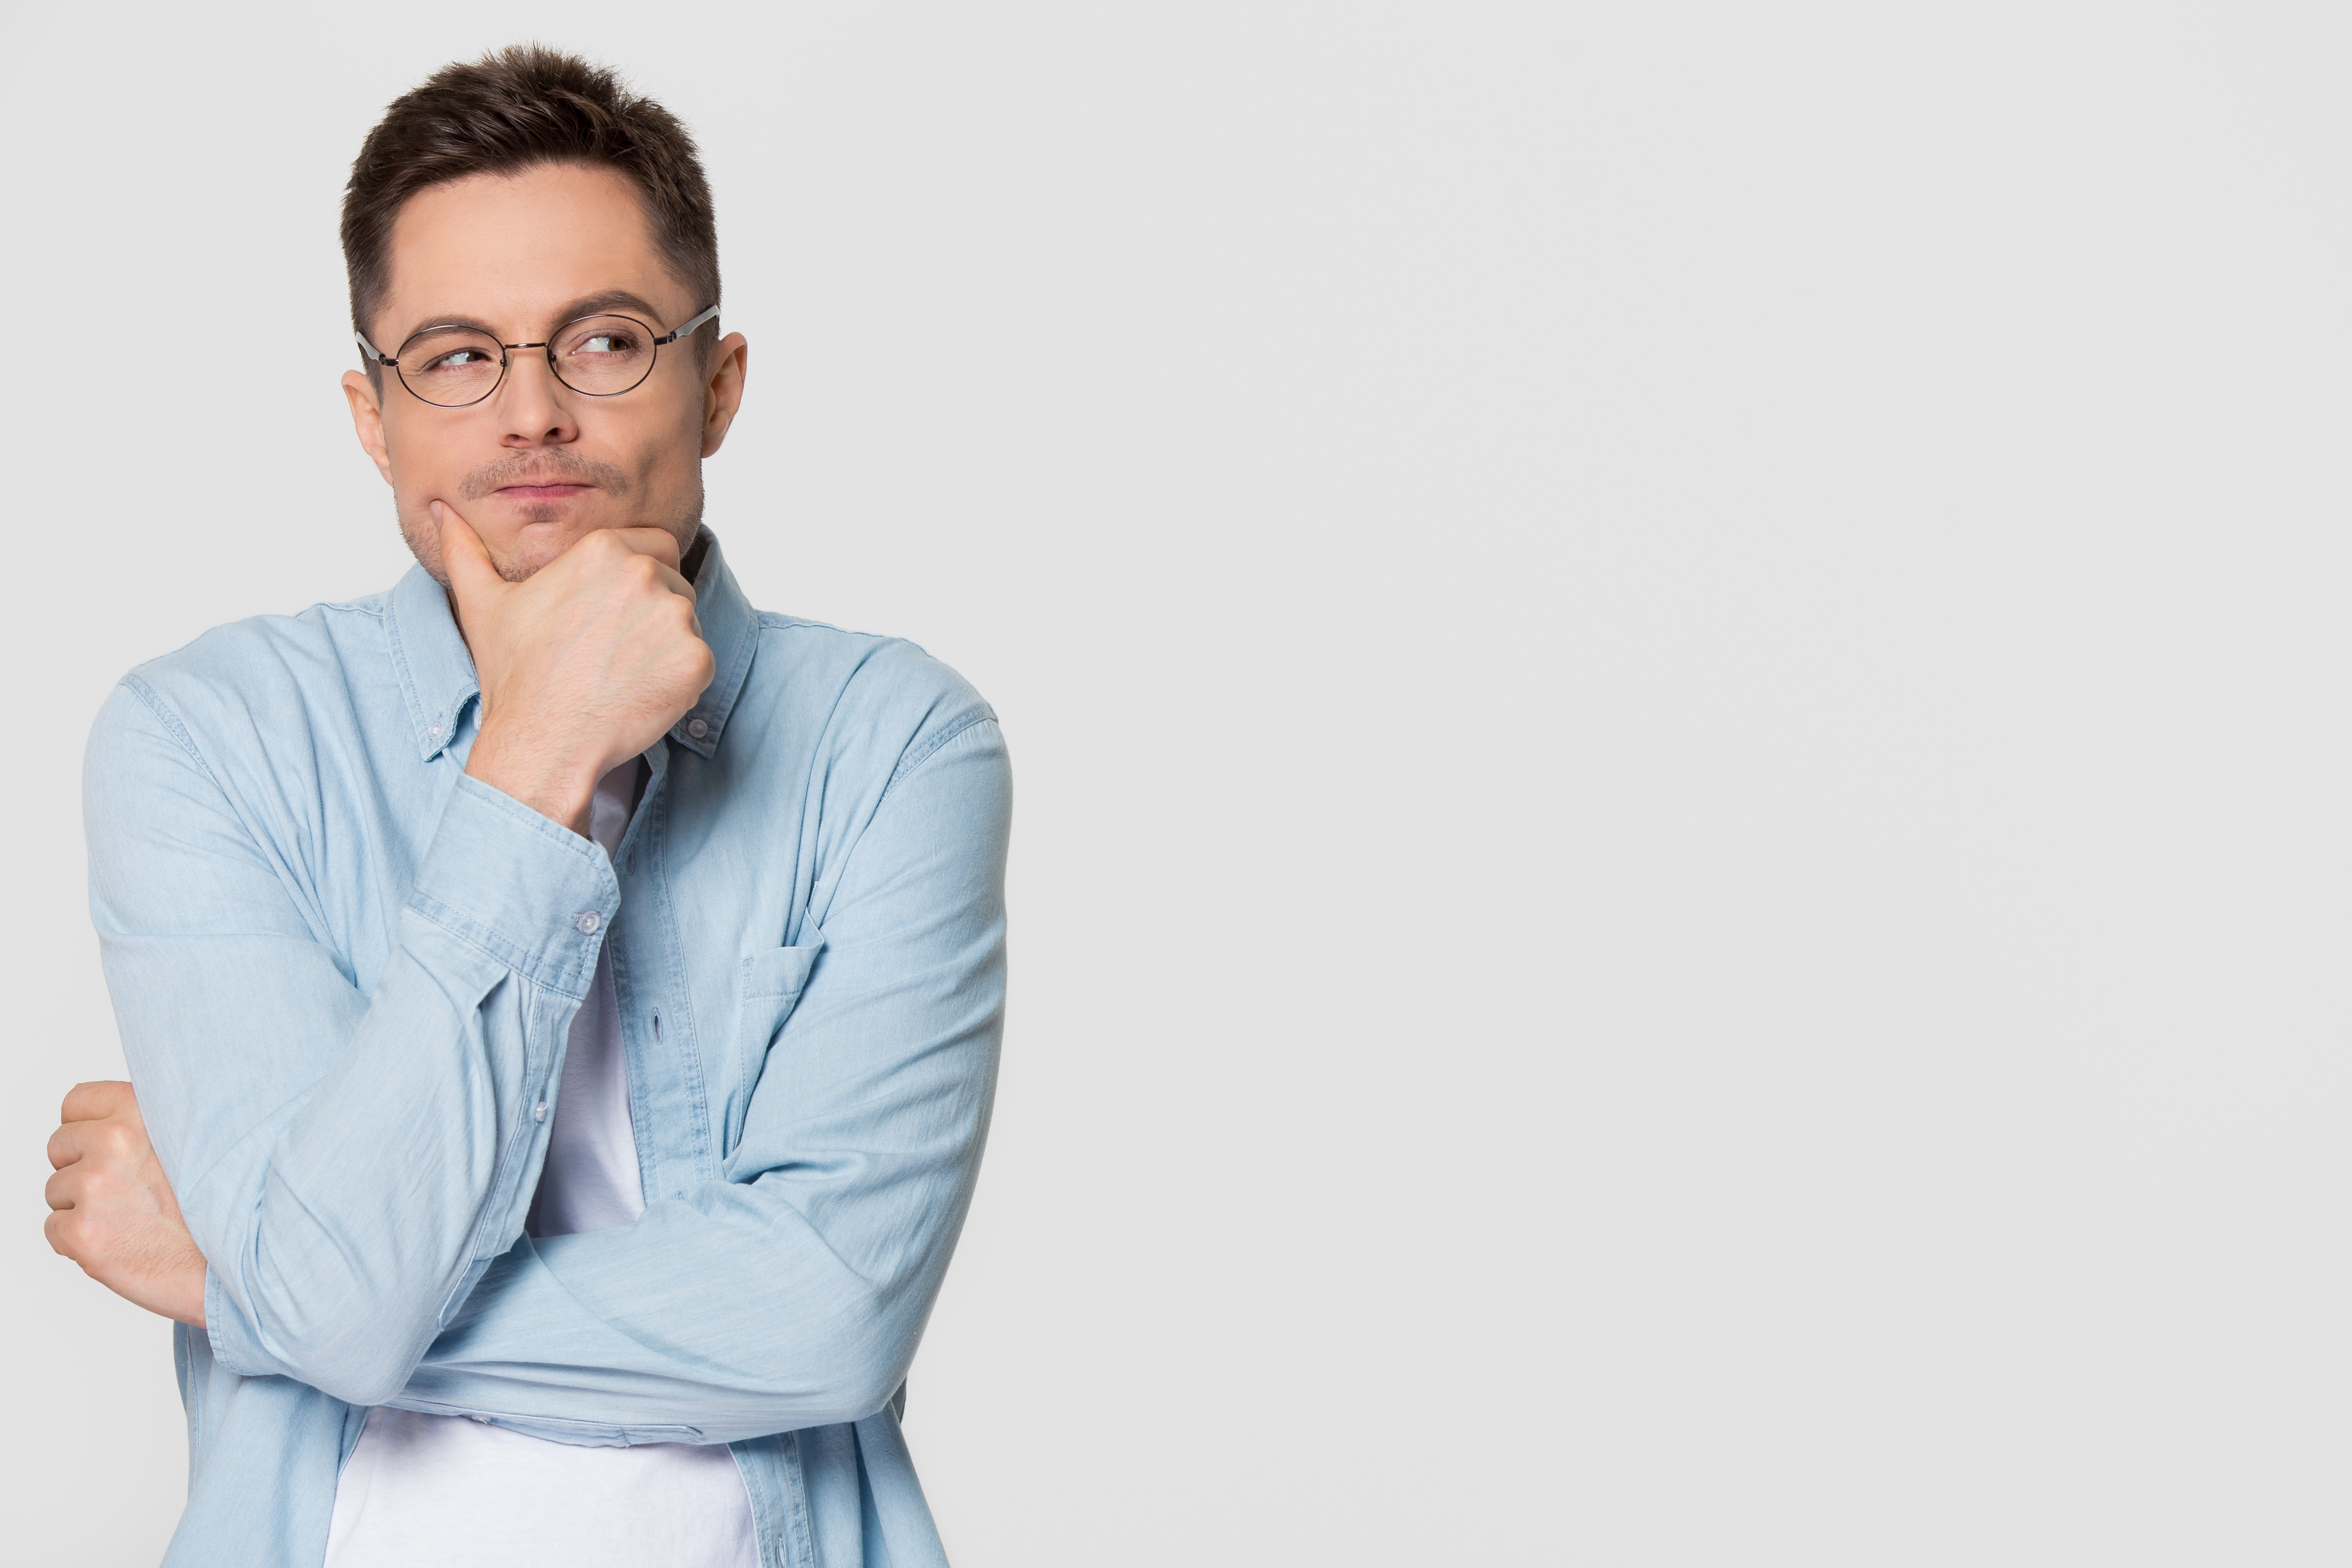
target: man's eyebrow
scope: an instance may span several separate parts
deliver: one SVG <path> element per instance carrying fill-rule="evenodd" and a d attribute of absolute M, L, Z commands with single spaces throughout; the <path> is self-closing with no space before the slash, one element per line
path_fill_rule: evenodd
<path fill-rule="evenodd" d="M 659 313 L 653 305 L 629 291 L 615 289 L 583 297 L 564 306 L 549 324 L 551 329 L 583 316 L 626 308 L 644 316 L 657 329 L 666 329 L 666 324 L 658 320 Z"/>
<path fill-rule="evenodd" d="M 550 331 L 582 317 L 622 309 L 634 310 L 659 331 L 669 326 L 660 320 L 656 308 L 626 289 L 614 289 L 581 297 L 556 309 L 544 328 Z M 501 330 L 480 318 L 460 313 L 440 312 L 424 317 L 402 340 L 403 343 L 427 329 L 438 327 L 458 327 L 480 331 L 506 342 Z"/>
<path fill-rule="evenodd" d="M 444 327 L 469 328 L 495 338 L 499 335 L 490 325 L 482 319 L 460 313 L 443 312 L 427 315 L 419 320 L 399 341 L 404 345 L 418 334 L 430 329 Z"/>

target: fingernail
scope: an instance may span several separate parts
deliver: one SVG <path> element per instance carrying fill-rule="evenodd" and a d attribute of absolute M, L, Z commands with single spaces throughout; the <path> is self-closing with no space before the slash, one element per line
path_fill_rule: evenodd
<path fill-rule="evenodd" d="M 443 521 L 444 507 L 441 502 L 436 500 L 429 503 L 428 507 L 429 514 L 437 526 Z"/>

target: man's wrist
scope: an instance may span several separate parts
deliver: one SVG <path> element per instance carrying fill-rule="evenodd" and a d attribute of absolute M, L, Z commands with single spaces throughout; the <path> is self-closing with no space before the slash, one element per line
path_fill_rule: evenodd
<path fill-rule="evenodd" d="M 585 838 L 590 809 L 599 775 L 593 764 L 550 764 L 543 759 L 529 758 L 526 748 L 508 747 L 503 737 L 487 727 L 471 750 L 465 773 Z"/>
<path fill-rule="evenodd" d="M 199 1256 L 193 1270 L 183 1272 L 173 1301 L 163 1314 L 201 1332 L 208 1329 L 206 1299 L 210 1277 L 208 1267 Z"/>

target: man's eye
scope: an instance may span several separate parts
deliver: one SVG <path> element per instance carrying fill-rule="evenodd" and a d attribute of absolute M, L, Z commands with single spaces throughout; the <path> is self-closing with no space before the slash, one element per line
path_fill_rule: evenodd
<path fill-rule="evenodd" d="M 426 371 L 455 371 L 478 368 L 488 361 L 488 357 L 480 349 L 463 348 L 442 353 L 427 361 L 424 368 Z"/>
<path fill-rule="evenodd" d="M 590 334 L 578 341 L 574 352 L 592 354 L 625 354 L 632 351 L 633 344 L 628 338 L 619 333 L 600 332 Z"/>

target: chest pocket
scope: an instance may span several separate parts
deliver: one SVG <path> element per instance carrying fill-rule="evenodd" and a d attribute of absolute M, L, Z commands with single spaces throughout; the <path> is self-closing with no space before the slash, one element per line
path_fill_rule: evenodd
<path fill-rule="evenodd" d="M 740 1004 L 736 1028 L 737 1071 L 730 1096 L 725 1130 L 725 1154 L 731 1155 L 741 1137 L 751 1099 L 763 1070 L 767 1053 L 801 998 L 824 941 L 820 932 L 807 931 L 803 945 L 764 950 L 742 959 L 740 971 Z"/>

